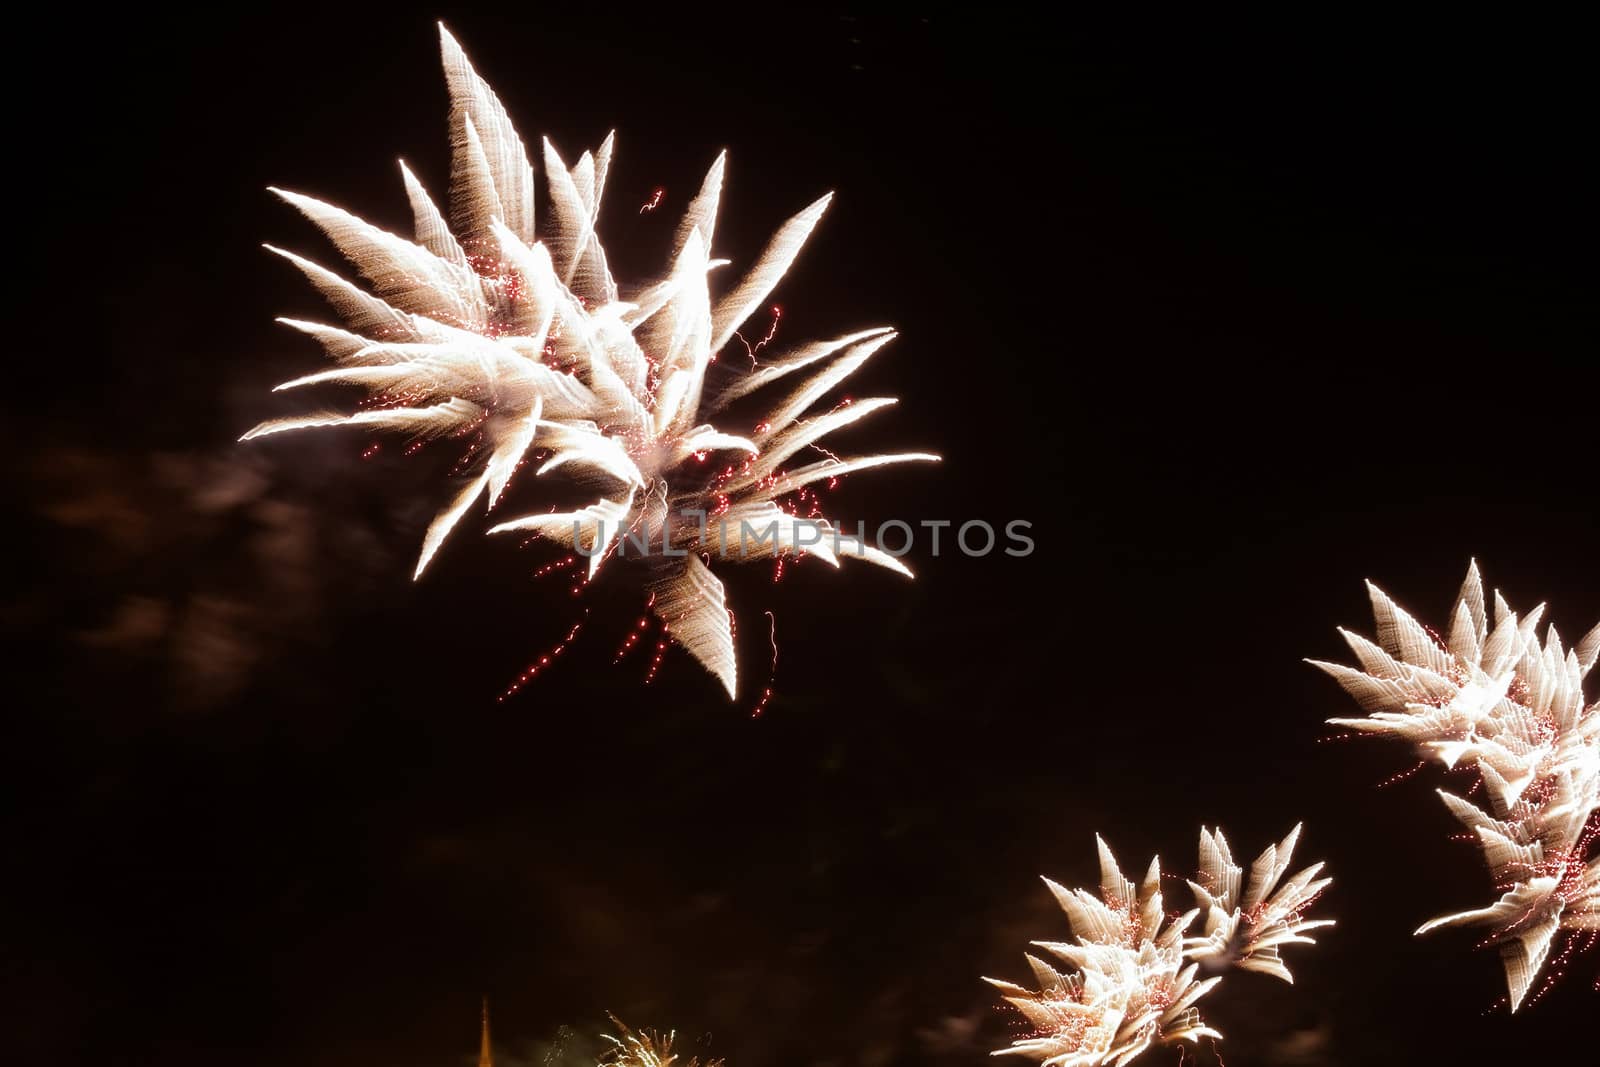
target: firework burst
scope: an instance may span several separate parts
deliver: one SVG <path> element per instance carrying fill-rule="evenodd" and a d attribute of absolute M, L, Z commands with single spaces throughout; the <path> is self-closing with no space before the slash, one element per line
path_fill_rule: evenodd
<path fill-rule="evenodd" d="M 271 249 L 297 266 L 343 318 L 344 327 L 282 319 L 320 342 L 338 366 L 286 382 L 280 391 L 333 383 L 367 390 L 363 408 L 268 420 L 243 439 L 314 427 L 357 426 L 409 435 L 415 441 L 448 437 L 471 441 L 464 478 L 426 532 L 415 572 L 419 577 L 464 516 L 482 501 L 492 510 L 529 457 L 539 456 L 538 475 L 560 468 L 599 496 L 581 508 L 511 517 L 489 531 L 537 533 L 588 556 L 587 578 L 629 543 L 644 565 L 640 580 L 665 630 L 735 695 L 738 670 L 723 587 L 701 556 L 786 560 L 810 554 L 835 567 L 847 556 L 911 575 L 899 561 L 816 514 L 813 486 L 858 470 L 939 457 L 918 452 L 840 458 L 819 445 L 822 438 L 896 402 L 891 397 L 859 399 L 817 414 L 811 409 L 895 336 L 889 328 L 866 330 L 756 360 L 754 346 L 713 375 L 718 356 L 748 318 L 761 312 L 830 202 L 826 195 L 783 224 L 745 277 L 713 296 L 708 275 L 728 261 L 712 258 L 712 242 L 725 175 L 725 154 L 717 158 L 677 227 L 665 272 L 623 291 L 613 278 L 596 227 L 613 151 L 613 137 L 569 167 L 547 139 L 541 149 L 548 194 L 536 236 L 533 164 L 499 100 L 441 25 L 453 154 L 447 210 L 441 211 L 403 162 L 402 176 L 414 216 L 414 240 L 387 233 L 338 208 L 301 194 L 274 190 L 319 227 L 366 281 L 363 288 L 294 253 Z M 725 430 L 729 404 L 780 382 L 792 383 L 744 433 Z"/>
<path fill-rule="evenodd" d="M 1501 896 L 1491 905 L 1442 916 L 1423 925 L 1416 933 L 1462 924 L 1489 928 L 1486 943 L 1500 946 L 1512 1011 L 1519 1009 L 1551 959 L 1559 933 L 1569 932 L 1567 947 L 1553 954 L 1562 962 L 1576 946 L 1600 934 L 1600 857 L 1590 859 L 1600 827 L 1600 703 L 1584 705 L 1583 681 L 1600 655 L 1600 625 L 1568 651 L 1553 626 L 1539 639 L 1543 604 L 1521 618 L 1495 593 L 1491 626 L 1481 577 L 1474 561 L 1458 598 L 1445 639 L 1438 637 L 1368 583 L 1377 627 L 1377 643 L 1341 630 L 1361 667 L 1315 662 L 1356 699 L 1368 717 L 1329 721 L 1361 732 L 1397 738 L 1413 745 L 1424 760 L 1473 772 L 1485 798 L 1484 807 L 1442 789 L 1438 794 L 1477 841 Z"/>
<path fill-rule="evenodd" d="M 702 1061 L 697 1056 L 685 1060 L 672 1050 L 676 1035 L 671 1032 L 663 1034 L 650 1030 L 634 1032 L 613 1015 L 611 1020 L 618 1030 L 617 1035 L 606 1035 L 606 1039 L 612 1046 L 599 1060 L 601 1067 L 723 1067 L 725 1061 L 720 1059 Z"/>
<path fill-rule="evenodd" d="M 1334 924 L 1331 920 L 1307 920 L 1305 913 L 1332 880 L 1319 877 L 1320 863 L 1284 880 L 1300 829 L 1298 825 L 1282 842 L 1267 849 L 1255 862 L 1241 894 L 1242 869 L 1234 865 L 1223 833 L 1201 830 L 1199 880 L 1189 882 L 1198 906 L 1175 918 L 1164 911 L 1159 859 L 1154 859 L 1138 886 L 1123 876 L 1112 850 L 1097 836 L 1101 874 L 1099 894 L 1044 881 L 1069 919 L 1076 943 L 1034 942 L 1069 966 L 1065 972 L 1031 954 L 1027 956 L 1038 990 L 996 979 L 989 979 L 1032 1031 L 992 1055 L 1020 1055 L 1052 1067 L 1121 1067 L 1154 1046 L 1193 1043 L 1222 1035 L 1205 1023 L 1195 1005 L 1222 981 L 1224 972 L 1236 966 L 1293 981 L 1278 952 L 1285 943 L 1314 944 L 1307 932 Z M 1205 916 L 1201 935 L 1185 936 L 1203 912 Z"/>

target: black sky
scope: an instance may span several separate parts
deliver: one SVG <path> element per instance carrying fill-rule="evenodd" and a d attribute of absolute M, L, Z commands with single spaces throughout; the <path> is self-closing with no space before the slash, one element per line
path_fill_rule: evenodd
<path fill-rule="evenodd" d="M 1591 76 L 1574 26 L 1532 21 L 1410 24 L 1345 11 L 1270 23 L 1101 25 L 1059 15 L 703 17 L 693 10 L 476 12 L 334 7 L 180 16 L 47 13 L 12 39 L 14 212 L 21 220 L 7 455 L 22 542 L 4 615 L 15 659 L 1 742 L 1 986 L 10 1063 L 452 1065 L 473 1052 L 478 996 L 493 997 L 504 1062 L 536 1062 L 561 1028 L 596 1033 L 608 1009 L 636 1025 L 673 1026 L 740 1066 L 970 1063 L 1007 1037 L 979 974 L 1022 977 L 1026 941 L 1067 933 L 1036 875 L 1086 885 L 1098 830 L 1136 867 L 1152 852 L 1187 870 L 1199 826 L 1221 823 L 1249 854 L 1305 819 L 1304 858 L 1330 861 L 1337 930 L 1293 958 L 1294 988 L 1244 975 L 1210 998 L 1228 1064 L 1539 1063 L 1588 1037 L 1595 958 L 1526 1015 L 1493 1013 L 1500 965 L 1465 936 L 1410 937 L 1419 922 L 1492 891 L 1432 793 L 1436 776 L 1374 788 L 1409 762 L 1399 749 L 1324 742 L 1345 698 L 1301 659 L 1340 657 L 1336 626 L 1366 629 L 1365 577 L 1437 621 L 1472 557 L 1518 607 L 1548 599 L 1562 634 L 1576 637 L 1600 615 L 1595 481 Z M 730 576 L 748 683 L 763 680 L 769 607 L 781 645 L 773 704 L 755 721 L 678 652 L 647 689 L 642 661 L 608 662 L 637 606 L 604 585 L 565 661 L 511 702 L 493 698 L 583 610 L 555 583 L 527 578 L 549 556 L 461 532 L 421 584 L 408 577 L 448 457 L 358 459 L 364 438 L 231 443 L 259 418 L 288 411 L 267 390 L 321 358 L 272 317 L 324 313 L 297 275 L 258 247 L 265 240 L 333 261 L 315 233 L 264 188 L 302 189 L 397 229 L 407 222 L 396 156 L 442 191 L 448 142 L 433 17 L 445 18 L 530 140 L 545 132 L 571 157 L 616 128 L 619 148 L 601 227 L 620 275 L 651 267 L 706 164 L 729 148 L 720 253 L 747 263 L 779 221 L 830 188 L 838 197 L 779 298 L 788 341 L 890 323 L 902 332 L 850 390 L 903 398 L 853 443 L 942 451 L 943 465 L 851 479 L 834 496 L 850 518 L 1032 520 L 1039 551 L 1028 559 L 912 556 L 915 584 L 863 566 Z M 659 214 L 635 213 L 657 185 L 667 189 Z"/>

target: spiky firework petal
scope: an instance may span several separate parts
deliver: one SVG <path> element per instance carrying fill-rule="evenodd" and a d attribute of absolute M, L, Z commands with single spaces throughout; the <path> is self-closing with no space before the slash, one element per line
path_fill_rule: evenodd
<path fill-rule="evenodd" d="M 719 154 L 675 233 L 669 266 L 622 301 L 596 229 L 614 138 L 569 167 L 548 139 L 540 145 L 549 198 L 539 228 L 535 227 L 534 166 L 503 105 L 441 25 L 441 51 L 449 94 L 452 159 L 447 210 L 442 212 L 409 167 L 400 167 L 414 218 L 414 240 L 393 235 L 312 196 L 273 189 L 320 228 L 367 282 L 365 289 L 302 257 L 273 249 L 299 267 L 346 321 L 346 328 L 283 320 L 320 341 L 339 367 L 286 382 L 281 389 L 333 383 L 365 387 L 372 405 L 353 414 L 331 413 L 267 420 L 243 439 L 314 427 L 357 425 L 426 437 L 479 435 L 477 465 L 430 526 L 415 572 L 419 577 L 462 518 L 481 500 L 494 507 L 534 448 L 551 450 L 538 475 L 559 468 L 602 489 L 588 507 L 503 521 L 490 531 L 533 530 L 593 552 L 591 578 L 625 531 L 664 553 L 647 560 L 653 608 L 672 637 L 735 694 L 734 645 L 720 582 L 694 555 L 731 553 L 727 529 L 702 517 L 725 511 L 786 525 L 747 554 L 739 524 L 739 557 L 817 555 L 834 566 L 845 555 L 911 575 L 900 561 L 818 518 L 801 534 L 780 501 L 817 481 L 890 464 L 938 460 L 921 451 L 840 459 L 817 444 L 822 438 L 894 403 L 883 397 L 807 417 L 807 412 L 895 335 L 888 329 L 868 330 L 771 358 L 708 391 L 708 374 L 719 352 L 780 284 L 829 204 L 829 193 L 781 226 L 748 274 L 717 299 L 710 291 L 711 245 L 727 164 Z M 818 366 L 812 378 L 775 403 L 751 434 L 726 432 L 709 422 L 732 401 L 793 372 Z M 791 469 L 781 466 L 809 447 L 827 458 Z"/>
<path fill-rule="evenodd" d="M 1446 807 L 1475 835 L 1501 896 L 1495 904 L 1442 916 L 1423 925 L 1417 933 L 1457 924 L 1488 927 L 1490 942 L 1500 945 L 1512 1012 L 1523 1004 L 1550 957 L 1559 932 L 1600 930 L 1600 859 L 1591 860 L 1600 808 L 1600 702 L 1585 705 L 1583 682 L 1600 654 L 1600 625 L 1568 652 L 1552 626 L 1542 642 L 1536 634 L 1543 606 L 1520 618 L 1496 592 L 1492 620 L 1479 571 L 1474 561 L 1459 594 L 1445 638 L 1436 637 L 1374 585 L 1368 585 L 1377 626 L 1377 643 L 1341 631 L 1360 663 L 1360 670 L 1314 661 L 1360 703 L 1367 717 L 1329 721 L 1362 732 L 1399 738 L 1413 744 L 1423 759 L 1476 772 L 1490 810 L 1441 790 Z"/>
<path fill-rule="evenodd" d="M 1332 920 L 1309 920 L 1304 913 L 1333 879 L 1317 877 L 1324 865 L 1318 862 L 1284 881 L 1301 828 L 1298 824 L 1282 842 L 1267 848 L 1252 865 L 1248 885 L 1240 896 L 1241 869 L 1233 864 L 1226 840 L 1220 832 L 1201 831 L 1199 881 L 1189 883 L 1205 915 L 1202 935 L 1185 941 L 1186 956 L 1211 969 L 1233 966 L 1272 975 L 1292 984 L 1293 977 L 1279 956 L 1281 945 L 1316 943 L 1306 933 L 1335 924 Z"/>

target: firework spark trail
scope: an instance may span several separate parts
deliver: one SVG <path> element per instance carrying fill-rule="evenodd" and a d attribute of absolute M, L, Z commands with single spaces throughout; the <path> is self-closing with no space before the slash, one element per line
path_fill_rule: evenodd
<path fill-rule="evenodd" d="M 568 555 L 546 564 L 534 571 L 533 578 L 537 579 L 542 578 L 558 570 L 566 569 L 576 564 L 577 556 Z"/>
<path fill-rule="evenodd" d="M 453 158 L 445 211 L 402 163 L 402 177 L 414 216 L 414 241 L 386 232 L 334 206 L 296 193 L 274 190 L 321 229 L 368 283 L 365 289 L 294 253 L 270 249 L 299 268 L 345 320 L 344 327 L 287 319 L 283 323 L 318 340 L 337 366 L 283 383 L 281 391 L 324 383 L 360 387 L 369 399 L 353 415 L 330 412 L 267 420 L 244 435 L 244 440 L 314 427 L 358 425 L 405 434 L 417 448 L 430 439 L 471 437 L 451 498 L 427 529 L 415 573 L 419 578 L 464 516 L 482 501 L 493 510 L 529 455 L 539 456 L 535 477 L 559 469 L 604 493 L 584 508 L 525 515 L 495 524 L 489 531 L 540 535 L 589 558 L 589 582 L 627 529 L 661 550 L 647 561 L 645 586 L 661 595 L 663 629 L 736 697 L 737 675 L 722 583 L 697 556 L 727 558 L 733 545 L 708 535 L 697 516 L 710 513 L 776 533 L 740 559 L 793 559 L 805 552 L 835 567 L 848 556 L 911 576 L 901 561 L 819 517 L 800 522 L 776 501 L 811 484 L 870 467 L 939 459 L 924 452 L 826 458 L 791 468 L 784 463 L 893 399 L 860 400 L 849 414 L 809 412 L 896 335 L 885 327 L 803 345 L 713 379 L 707 374 L 750 316 L 770 305 L 774 319 L 764 339 L 744 346 L 751 359 L 773 339 L 781 312 L 768 302 L 832 199 L 825 195 L 780 227 L 747 275 L 719 295 L 709 289 L 713 241 L 727 158 L 717 157 L 676 229 L 669 267 L 622 298 L 596 228 L 615 138 L 568 165 L 547 139 L 540 148 L 548 195 L 535 236 L 534 167 L 502 104 L 441 25 Z M 713 424 L 732 403 L 782 380 L 801 383 L 774 402 L 751 436 L 724 433 Z M 722 455 L 745 459 L 717 464 L 724 476 L 707 479 L 706 462 Z M 657 189 L 640 213 L 660 205 L 666 190 Z"/>
<path fill-rule="evenodd" d="M 652 684 L 661 666 L 670 642 L 670 623 L 663 622 L 660 629 L 661 639 L 657 642 L 655 653 L 643 682 L 647 686 Z"/>
<path fill-rule="evenodd" d="M 1392 775 L 1378 783 L 1377 787 L 1381 789 L 1387 788 L 1410 780 L 1426 768 L 1427 764 L 1423 761 L 1419 761 L 1407 768 Z"/>
<path fill-rule="evenodd" d="M 1600 799 L 1600 702 L 1584 706 L 1583 681 L 1600 656 L 1600 625 L 1568 651 L 1552 626 L 1542 642 L 1537 633 L 1544 606 L 1521 618 L 1495 593 L 1492 625 L 1479 569 L 1472 563 L 1444 637 L 1424 627 L 1369 582 L 1378 642 L 1340 630 L 1359 662 L 1359 669 L 1314 661 L 1358 701 L 1367 717 L 1329 720 L 1339 726 L 1412 743 L 1423 760 L 1474 773 L 1463 793 L 1437 792 L 1479 846 L 1500 897 L 1492 905 L 1445 915 L 1422 925 L 1417 934 L 1448 926 L 1484 926 L 1490 930 L 1483 944 L 1499 946 L 1506 975 L 1509 1008 L 1515 1013 L 1535 992 L 1535 999 L 1565 968 L 1573 953 L 1600 932 L 1600 857 L 1594 857 Z M 1482 790 L 1485 808 L 1467 800 Z M 1534 987 L 1543 972 L 1549 975 L 1537 991 Z"/>
<path fill-rule="evenodd" d="M 782 312 L 779 306 L 774 305 L 771 310 L 772 322 L 766 335 L 752 345 L 738 330 L 734 335 L 744 346 L 750 362 L 750 368 L 753 373 L 758 367 L 757 354 L 773 340 L 777 332 Z"/>
<path fill-rule="evenodd" d="M 1300 830 L 1299 825 L 1280 843 L 1268 847 L 1253 864 L 1246 884 L 1222 833 L 1201 830 L 1199 875 L 1188 883 L 1197 907 L 1177 917 L 1164 912 L 1159 860 L 1153 860 L 1139 886 L 1124 877 L 1110 848 L 1097 837 L 1101 872 L 1100 893 L 1069 889 L 1044 879 L 1069 920 L 1076 943 L 1034 942 L 1069 965 L 1065 972 L 1031 954 L 1026 957 L 1039 988 L 1034 990 L 1002 980 L 988 979 L 1027 1024 L 1031 1031 L 994 1055 L 1015 1054 L 1055 1067 L 1121 1067 L 1155 1046 L 1193 1044 L 1223 1036 L 1205 1023 L 1194 1005 L 1218 986 L 1231 968 L 1254 971 L 1293 981 L 1279 954 L 1283 945 L 1316 943 L 1306 934 L 1334 923 L 1305 916 L 1332 879 L 1320 878 L 1321 862 L 1285 879 Z M 1204 913 L 1202 933 L 1187 937 L 1187 930 Z"/>
<path fill-rule="evenodd" d="M 589 609 L 585 608 L 582 617 L 575 623 L 562 640 L 528 666 L 497 699 L 498 702 L 504 702 L 522 689 L 529 682 L 559 657 L 579 634 L 589 613 Z"/>
<path fill-rule="evenodd" d="M 613 666 L 620 664 L 637 643 L 650 624 L 648 616 L 641 616 L 627 634 L 622 644 L 618 649 L 613 659 Z"/>
<path fill-rule="evenodd" d="M 765 612 L 770 624 L 769 637 L 772 654 L 768 681 L 757 703 L 751 713 L 751 719 L 760 718 L 769 704 L 774 692 L 775 676 L 778 663 L 779 650 L 776 638 L 776 623 L 775 614 L 769 610 Z"/>

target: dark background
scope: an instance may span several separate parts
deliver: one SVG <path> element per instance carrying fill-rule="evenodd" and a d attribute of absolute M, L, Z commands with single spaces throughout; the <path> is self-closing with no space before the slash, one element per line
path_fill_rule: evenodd
<path fill-rule="evenodd" d="M 1186 873 L 1199 826 L 1221 823 L 1248 856 L 1304 818 L 1303 859 L 1330 861 L 1337 930 L 1289 957 L 1297 985 L 1238 975 L 1206 1001 L 1228 1064 L 1532 1063 L 1591 1042 L 1593 956 L 1544 1001 L 1508 1018 L 1498 960 L 1466 934 L 1409 935 L 1424 918 L 1489 899 L 1488 878 L 1433 796 L 1437 773 L 1377 789 L 1411 760 L 1398 746 L 1328 743 L 1324 719 L 1354 708 L 1301 657 L 1342 658 L 1336 625 L 1369 630 L 1363 577 L 1438 624 L 1472 556 L 1518 608 L 1548 598 L 1561 633 L 1576 638 L 1597 616 L 1593 309 L 1588 61 L 1575 26 L 1529 20 L 1405 24 L 1343 11 L 1286 22 L 1109 25 L 977 9 L 923 19 L 789 12 L 770 20 L 663 6 L 643 15 L 527 5 L 507 17 L 366 6 L 106 20 L 84 8 L 30 16 L 10 41 L 15 292 L 6 452 L 20 541 L 4 613 L 14 661 L 0 745 L 4 1039 L 9 1063 L 451 1065 L 473 1054 L 479 995 L 493 997 L 500 1062 L 541 1064 L 554 1042 L 575 1059 L 610 1012 L 728 1056 L 732 1065 L 972 1063 L 1010 1034 L 980 974 L 1022 978 L 1025 942 L 1068 932 L 1036 875 L 1088 885 L 1097 830 L 1136 868 L 1155 850 Z M 715 151 L 731 150 L 719 251 L 746 264 L 778 222 L 828 188 L 836 202 L 781 293 L 783 342 L 890 322 L 903 332 L 850 390 L 903 398 L 851 444 L 942 451 L 945 463 L 850 478 L 832 503 L 847 518 L 1032 520 L 1039 551 L 1027 559 L 913 555 L 916 583 L 866 566 L 722 569 L 743 625 L 744 694 L 733 706 L 681 651 L 644 688 L 645 657 L 609 662 L 638 605 L 602 582 L 583 634 L 557 667 L 506 704 L 494 696 L 580 614 L 558 580 L 527 578 L 550 553 L 482 539 L 474 517 L 418 585 L 409 576 L 448 456 L 358 458 L 366 439 L 335 433 L 233 445 L 256 419 L 294 409 L 267 389 L 321 358 L 272 316 L 326 317 L 313 292 L 258 242 L 334 257 L 266 184 L 302 189 L 396 229 L 408 224 L 396 155 L 443 195 L 446 104 L 431 18 L 442 13 L 530 140 L 547 132 L 571 159 L 615 126 L 620 143 L 601 227 L 620 277 L 650 269 Z M 765 609 L 782 645 L 771 707 L 749 717 L 766 666 Z M 660 212 L 635 211 L 660 184 Z"/>

